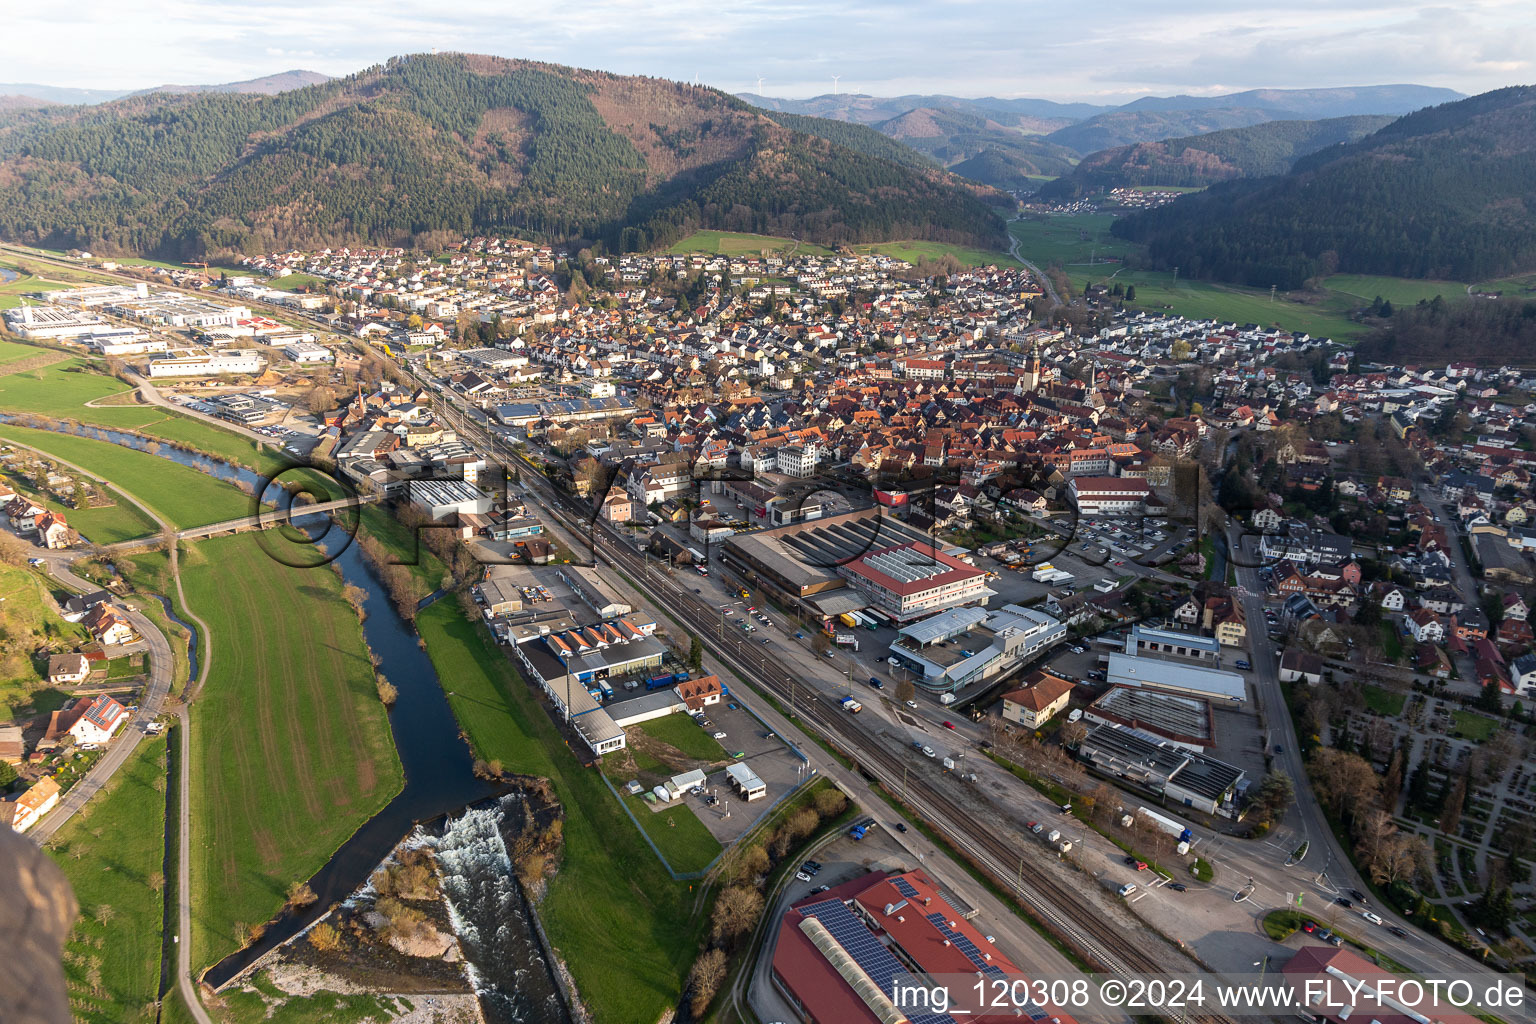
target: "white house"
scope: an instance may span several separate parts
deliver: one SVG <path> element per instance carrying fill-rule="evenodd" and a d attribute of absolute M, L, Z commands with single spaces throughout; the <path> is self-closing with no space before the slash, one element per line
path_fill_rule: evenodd
<path fill-rule="evenodd" d="M 1445 638 L 1444 626 L 1439 616 L 1427 608 L 1422 608 L 1404 618 L 1406 626 L 1417 642 L 1442 643 Z"/>
<path fill-rule="evenodd" d="M 65 713 L 75 719 L 65 732 L 78 743 L 106 743 L 127 722 L 129 715 L 127 709 L 111 696 L 102 695 L 92 698 L 82 698 Z"/>

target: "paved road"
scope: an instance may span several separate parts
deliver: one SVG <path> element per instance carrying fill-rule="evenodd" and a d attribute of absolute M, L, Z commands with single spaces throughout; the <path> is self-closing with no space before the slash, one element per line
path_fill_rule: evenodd
<path fill-rule="evenodd" d="M 132 606 L 120 605 L 128 618 L 148 646 L 150 661 L 150 676 L 138 711 L 112 742 L 87 775 L 67 792 L 53 811 L 28 833 L 41 844 L 46 842 L 98 792 L 130 757 L 143 735 L 143 725 L 160 714 L 170 690 L 174 662 L 169 644 L 155 624 Z M 82 593 L 101 589 L 94 584 L 71 573 L 68 564 L 78 554 L 34 549 L 30 556 L 45 558 L 50 574 L 66 587 Z"/>
<path fill-rule="evenodd" d="M 1020 240 L 1009 231 L 1011 243 L 1008 251 L 1009 255 L 1024 265 L 1035 277 L 1041 285 L 1053 307 L 1065 304 L 1062 300 L 1050 278 L 1034 263 L 1022 255 L 1019 251 Z M 1019 217 L 1010 218 L 1009 223 L 1023 219 Z"/>
<path fill-rule="evenodd" d="M 1243 606 L 1249 625 L 1253 684 L 1268 726 L 1273 770 L 1293 779 L 1296 800 L 1276 832 L 1261 842 L 1226 842 L 1213 854 L 1225 877 L 1255 877 L 1259 887 L 1254 902 L 1265 909 L 1281 906 L 1286 892 L 1305 892 L 1303 909 L 1328 920 L 1330 899 L 1350 888 L 1368 890 L 1330 828 L 1310 784 L 1278 678 L 1278 653 L 1264 628 L 1264 588 L 1257 569 L 1238 566 L 1237 581 L 1244 591 Z M 1408 938 L 1399 938 L 1345 910 L 1338 924 L 1410 968 L 1435 973 L 1467 973 L 1482 967 L 1477 961 L 1419 930 L 1411 920 L 1393 914 L 1387 907 L 1372 906 L 1388 926 L 1396 925 L 1408 931 Z M 1287 868 L 1284 859 L 1304 841 L 1310 844 L 1303 863 Z M 1241 562 L 1257 566 L 1261 561 L 1250 543 Z M 1256 538 L 1242 538 L 1234 527 L 1228 539 L 1256 542 Z M 1275 745 L 1283 747 L 1281 754 L 1272 753 Z"/>

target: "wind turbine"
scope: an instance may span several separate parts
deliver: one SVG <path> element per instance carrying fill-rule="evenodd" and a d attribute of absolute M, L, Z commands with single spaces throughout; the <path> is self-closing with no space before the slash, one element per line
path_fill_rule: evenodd
<path fill-rule="evenodd" d="M 764 81 L 763 76 L 759 75 L 757 78 L 757 93 L 761 98 L 762 94 L 762 88 Z"/>
<path fill-rule="evenodd" d="M 838 95 L 838 82 L 841 76 L 835 74 L 831 76 L 834 83 L 834 95 Z"/>

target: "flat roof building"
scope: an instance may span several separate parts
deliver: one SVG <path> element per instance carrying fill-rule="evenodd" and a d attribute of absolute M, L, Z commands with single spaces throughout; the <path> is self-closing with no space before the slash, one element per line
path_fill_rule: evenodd
<path fill-rule="evenodd" d="M 1146 479 L 1137 477 L 1086 476 L 1072 478 L 1068 491 L 1071 501 L 1082 515 L 1125 515 L 1144 511 L 1152 495 L 1151 488 Z"/>
<path fill-rule="evenodd" d="M 745 764 L 740 762 L 735 762 L 727 766 L 726 773 L 731 783 L 742 797 L 749 802 L 766 796 L 766 784 L 758 777 L 754 771 Z"/>
<path fill-rule="evenodd" d="M 413 503 L 424 509 L 433 520 L 441 520 L 452 514 L 474 513 L 482 515 L 490 511 L 493 503 L 492 497 L 484 493 L 470 483 L 460 480 L 418 480 L 409 482 L 409 492 Z"/>
<path fill-rule="evenodd" d="M 1214 742 L 1213 712 L 1209 703 L 1201 698 L 1171 694 L 1144 688 L 1112 686 L 1085 710 L 1085 720 L 1090 723 L 1124 727 L 1147 735 L 1156 741 L 1167 741 L 1196 752 L 1202 752 Z"/>
<path fill-rule="evenodd" d="M 1017 605 L 1008 605 L 995 612 L 973 607 L 952 609 L 902 627 L 889 649 L 892 663 L 913 673 L 914 683 L 933 692 L 953 692 L 1013 668 L 1063 640 L 1068 633 L 1064 624 L 1047 614 Z"/>
<path fill-rule="evenodd" d="M 1233 795 L 1246 774 L 1240 769 L 1170 742 L 1155 740 L 1132 729 L 1100 724 L 1091 729 L 1078 748 L 1078 757 L 1099 773 L 1139 786 L 1184 806 L 1231 817 Z"/>
<path fill-rule="evenodd" d="M 1214 663 L 1219 659 L 1222 647 L 1216 638 L 1202 636 L 1177 630 L 1152 628 L 1137 624 L 1132 627 L 1125 646 L 1125 654 L 1136 655 L 1147 653 L 1186 658 Z"/>
<path fill-rule="evenodd" d="M 1235 672 L 1200 667 L 1188 663 L 1112 652 L 1108 657 L 1105 682 L 1111 685 L 1150 688 L 1234 703 L 1247 702 L 1245 679 Z"/>
<path fill-rule="evenodd" d="M 878 549 L 837 567 L 838 572 L 869 599 L 871 607 L 902 623 L 951 608 L 985 602 L 996 593 L 988 588 L 984 571 L 942 552 L 925 541 Z"/>

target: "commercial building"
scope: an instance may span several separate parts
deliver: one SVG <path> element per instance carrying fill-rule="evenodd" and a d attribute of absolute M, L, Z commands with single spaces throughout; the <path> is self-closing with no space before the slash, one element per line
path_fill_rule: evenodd
<path fill-rule="evenodd" d="M 1240 769 L 1174 743 L 1153 739 L 1133 729 L 1101 724 L 1091 729 L 1078 747 L 1078 757 L 1101 774 L 1141 787 L 1177 804 L 1210 813 L 1230 816 L 1234 813 L 1233 795 L 1246 774 Z"/>
<path fill-rule="evenodd" d="M 939 550 L 930 544 L 919 542 L 878 549 L 837 567 L 837 571 L 868 599 L 870 607 L 900 622 L 906 622 L 948 609 L 986 601 L 996 593 L 986 586 L 985 572 Z"/>
<path fill-rule="evenodd" d="M 1036 671 L 1026 678 L 1024 686 L 1004 694 L 1002 716 L 1006 721 L 1010 721 L 1030 729 L 1038 729 L 1067 707 L 1074 688 L 1074 683 L 1044 671 Z"/>
<path fill-rule="evenodd" d="M 749 802 L 766 796 L 766 784 L 745 763 L 735 762 L 727 766 L 726 773 L 731 783 L 744 800 Z"/>
<path fill-rule="evenodd" d="M 831 516 L 802 520 L 778 528 L 733 536 L 723 544 L 720 557 L 730 565 L 793 598 L 805 598 L 849 585 L 839 568 L 869 552 L 897 545 L 931 542 L 924 532 L 884 513 L 882 508 L 867 508 Z M 730 485 L 740 493 L 747 485 L 737 483 Z M 862 603 L 838 610 L 855 610 L 867 605 Z M 943 553 L 950 554 L 964 549 L 945 548 Z M 771 497 L 765 504 L 776 507 Z"/>
<path fill-rule="evenodd" d="M 148 297 L 148 283 L 140 282 L 129 285 L 105 285 L 57 290 L 42 293 L 43 299 L 49 303 L 64 303 L 83 308 L 90 308 L 115 304 Z"/>
<path fill-rule="evenodd" d="M 1221 645 L 1218 639 L 1174 630 L 1150 628 L 1138 624 L 1133 626 L 1126 640 L 1125 653 L 1134 656 L 1152 654 L 1163 657 L 1176 657 L 1214 664 L 1220 659 Z"/>
<path fill-rule="evenodd" d="M 193 377 L 214 376 L 222 374 L 256 374 L 262 372 L 268 363 L 265 357 L 255 350 L 223 350 L 210 353 L 169 354 L 149 360 L 148 367 L 150 377 Z"/>
<path fill-rule="evenodd" d="M 296 341 L 285 345 L 282 350 L 284 356 L 296 363 L 305 364 L 328 362 L 332 361 L 334 357 L 330 349 L 311 341 Z"/>
<path fill-rule="evenodd" d="M 1072 478 L 1069 485 L 1069 497 L 1081 515 L 1128 515 L 1144 511 L 1153 495 L 1150 486 L 1144 478 L 1129 477 L 1084 476 Z"/>
<path fill-rule="evenodd" d="M 1066 626 L 1048 614 L 1018 605 L 1008 605 L 992 613 L 975 607 L 952 609 L 901 628 L 889 649 L 891 663 L 912 674 L 914 683 L 931 692 L 953 692 L 1018 666 L 1065 639 L 1067 632 Z"/>
<path fill-rule="evenodd" d="M 928 1007 L 896 1006 L 892 998 L 894 980 L 916 975 L 991 977 L 1027 997 L 1027 979 L 1013 962 L 946 900 L 935 882 L 920 869 L 900 874 L 876 871 L 796 902 L 782 916 L 772 963 L 771 982 L 805 1024 L 954 1024 L 956 1018 Z M 1074 1019 L 1057 1008 L 1024 999 L 1004 1012 L 970 1014 L 962 1018 L 970 1024 L 1016 1024 L 1023 1020 L 1075 1024 Z"/>
<path fill-rule="evenodd" d="M 1109 654 L 1105 682 L 1110 685 L 1145 687 L 1218 701 L 1241 703 L 1247 700 L 1246 686 L 1242 677 L 1234 672 L 1199 667 L 1186 663 L 1148 657 L 1140 657 L 1124 654 Z"/>

